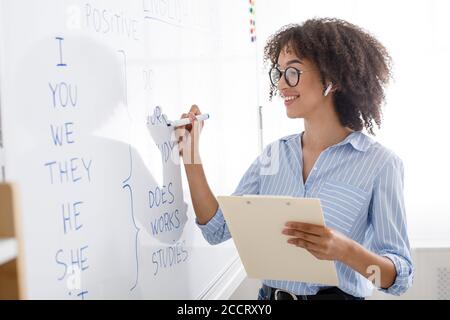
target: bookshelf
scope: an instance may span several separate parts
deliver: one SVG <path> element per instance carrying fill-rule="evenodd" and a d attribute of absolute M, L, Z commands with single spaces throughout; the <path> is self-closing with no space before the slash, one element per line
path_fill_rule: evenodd
<path fill-rule="evenodd" d="M 13 185 L 2 183 L 0 186 L 0 284 L 0 299 L 19 299 L 23 298 L 23 292 L 21 282 L 21 260 L 19 252 L 19 245 L 17 228 L 15 228 L 15 221 L 17 216 L 17 207 L 15 204 L 15 191 Z"/>

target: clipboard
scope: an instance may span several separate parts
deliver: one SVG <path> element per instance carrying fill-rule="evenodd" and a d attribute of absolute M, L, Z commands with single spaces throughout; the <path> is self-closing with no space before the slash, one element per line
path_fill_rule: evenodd
<path fill-rule="evenodd" d="M 319 260 L 306 250 L 287 243 L 289 236 L 282 234 L 286 221 L 296 221 L 324 226 L 324 219 L 319 199 L 284 196 L 260 195 L 245 195 L 243 196 L 218 196 L 217 199 L 247 274 L 251 278 L 274 280 L 283 280 L 304 282 L 334 286 L 338 286 L 338 279 L 334 261 Z"/>

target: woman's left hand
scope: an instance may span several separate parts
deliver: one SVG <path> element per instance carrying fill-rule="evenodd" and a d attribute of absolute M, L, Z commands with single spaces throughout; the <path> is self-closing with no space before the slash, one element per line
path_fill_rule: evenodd
<path fill-rule="evenodd" d="M 282 232 L 283 234 L 294 237 L 287 240 L 288 243 L 304 248 L 317 258 L 321 260 L 333 260 L 344 261 L 351 246 L 353 240 L 338 232 L 327 227 L 316 225 L 297 222 L 287 222 L 286 227 Z"/>

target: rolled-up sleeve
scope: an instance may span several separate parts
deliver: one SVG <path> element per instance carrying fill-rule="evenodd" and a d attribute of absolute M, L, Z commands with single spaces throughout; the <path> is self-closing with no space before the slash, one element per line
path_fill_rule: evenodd
<path fill-rule="evenodd" d="M 369 218 L 373 228 L 373 237 L 371 246 L 374 252 L 391 260 L 395 266 L 396 274 L 396 278 L 394 282 L 390 287 L 385 289 L 381 288 L 378 290 L 395 295 L 401 295 L 412 285 L 413 277 L 413 267 L 408 236 L 403 191 L 404 169 L 402 161 L 394 155 L 387 160 L 381 169 L 374 182 L 374 188 L 372 202 L 369 211 Z"/>
<path fill-rule="evenodd" d="M 212 219 L 203 225 L 199 223 L 197 219 L 194 220 L 200 229 L 205 239 L 212 245 L 218 244 L 231 238 L 231 235 L 223 215 L 222 211 L 219 207 Z M 260 158 L 258 157 L 250 166 L 245 173 L 232 195 L 259 194 L 260 182 L 260 175 L 259 171 Z"/>

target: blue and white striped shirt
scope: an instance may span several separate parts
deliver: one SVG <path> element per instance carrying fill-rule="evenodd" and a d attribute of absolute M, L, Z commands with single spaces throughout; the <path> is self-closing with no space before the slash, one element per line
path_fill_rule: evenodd
<path fill-rule="evenodd" d="M 412 285 L 413 269 L 407 232 L 403 192 L 403 163 L 398 156 L 362 132 L 353 132 L 342 141 L 324 150 L 318 158 L 305 183 L 303 183 L 301 133 L 284 137 L 266 147 L 264 151 L 251 165 L 242 178 L 233 195 L 253 194 L 282 195 L 320 199 L 327 227 L 337 230 L 379 255 L 389 258 L 394 263 L 397 274 L 394 284 L 389 288 L 380 290 L 397 296 L 403 293 Z M 340 289 L 354 296 L 366 297 L 371 295 L 373 287 L 370 281 L 343 263 L 335 261 Z M 205 225 L 198 225 L 209 244 L 216 244 L 232 238 L 220 207 L 213 218 Z M 281 281 L 266 279 L 262 282 L 269 286 L 290 291 L 298 295 L 307 295 L 316 294 L 324 285 L 291 281 Z"/>

